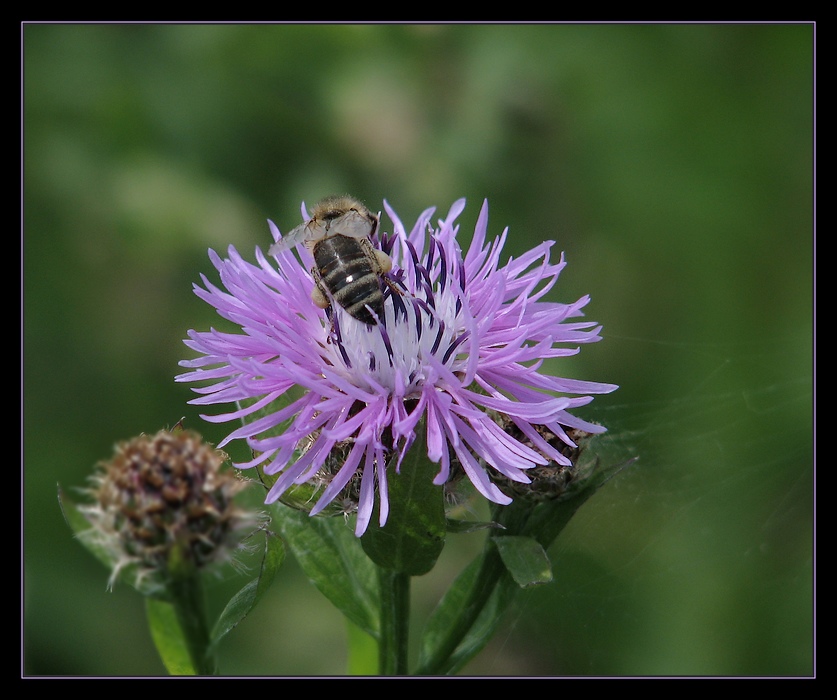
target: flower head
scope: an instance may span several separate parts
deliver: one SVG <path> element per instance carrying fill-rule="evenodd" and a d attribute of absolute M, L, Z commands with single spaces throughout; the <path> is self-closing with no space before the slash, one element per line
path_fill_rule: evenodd
<path fill-rule="evenodd" d="M 88 491 L 94 502 L 79 508 L 92 526 L 80 534 L 85 540 L 105 553 L 113 568 L 109 584 L 110 588 L 126 566 L 136 566 L 135 584 L 143 591 L 154 594 L 164 591 L 173 576 L 193 572 L 229 555 L 238 545 L 243 529 L 256 524 L 257 516 L 236 506 L 233 499 L 247 484 L 231 471 L 221 469 L 228 456 L 204 442 L 198 434 L 178 428 L 172 431 L 163 430 L 152 436 L 143 434 L 117 445 L 112 460 L 102 463 L 91 479 L 92 486 Z"/>
<path fill-rule="evenodd" d="M 357 495 L 357 535 L 366 530 L 378 491 L 380 524 L 388 515 L 387 482 L 398 475 L 405 453 L 411 448 L 426 450 L 429 459 L 440 466 L 434 484 L 443 485 L 461 468 L 482 496 L 501 505 L 512 501 L 488 476 L 491 471 L 504 482 L 529 483 L 527 471 L 539 465 L 572 463 L 564 450 L 543 437 L 545 430 L 571 449 L 575 446 L 567 431 L 601 432 L 605 430 L 568 412 L 592 401 L 591 395 L 613 391 L 616 385 L 547 376 L 539 371 L 545 359 L 577 354 L 579 344 L 600 341 L 600 325 L 578 320 L 589 296 L 568 304 L 543 301 L 565 265 L 563 254 L 557 264 L 549 261 L 551 242 L 544 242 L 518 258 L 500 263 L 507 232 L 487 243 L 488 207 L 483 204 L 470 246 L 464 255 L 456 240 L 464 200 L 458 200 L 436 226 L 431 225 L 432 208 L 423 212 L 409 233 L 386 201 L 384 207 L 393 224 L 391 234 L 378 230 L 370 237 L 374 248 L 392 259 L 392 269 L 382 277 L 383 315 L 370 324 L 359 321 L 333 300 L 325 311 L 312 300 L 312 290 L 319 286 L 309 271 L 314 263 L 309 249 L 299 246 L 300 262 L 290 249 L 275 254 L 275 266 L 256 248 L 256 266 L 245 261 L 231 246 L 226 260 L 209 251 L 226 292 L 203 278 L 204 288 L 196 285 L 195 292 L 243 332 L 190 331 L 186 344 L 200 356 L 180 363 L 191 370 L 177 377 L 178 381 L 212 381 L 197 389 L 196 405 L 238 402 L 237 411 L 203 418 L 215 422 L 245 419 L 244 425 L 232 431 L 221 444 L 244 438 L 257 456 L 239 468 L 261 466 L 266 474 L 279 476 L 266 496 L 269 504 L 282 496 L 290 487 L 327 476 L 328 482 L 310 513 L 319 513 L 349 487 Z M 274 402 L 296 387 L 302 390 L 278 409 Z M 273 222 L 269 222 L 275 241 L 281 237 Z"/>

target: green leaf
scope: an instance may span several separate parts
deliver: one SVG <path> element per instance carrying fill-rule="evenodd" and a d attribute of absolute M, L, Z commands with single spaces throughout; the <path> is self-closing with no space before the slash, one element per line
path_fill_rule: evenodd
<path fill-rule="evenodd" d="M 499 571 L 490 566 L 486 569 L 486 557 L 482 556 L 472 561 L 458 576 L 430 616 L 422 636 L 418 673 L 435 675 L 455 673 L 484 648 L 495 631 L 518 588 L 508 576 L 502 575 L 503 568 L 497 553 L 491 553 L 488 558 L 498 562 Z M 479 594 L 475 594 L 475 588 L 487 587 L 491 589 L 483 606 L 470 626 L 447 655 L 443 654 L 444 660 L 439 659 L 439 648 L 447 642 L 452 630 L 461 626 L 462 618 L 469 615 L 471 606 L 481 604 Z M 492 570 L 497 576 L 491 576 Z"/>
<path fill-rule="evenodd" d="M 494 634 L 506 611 L 513 600 L 518 589 L 509 577 L 504 577 L 498 583 L 476 621 L 450 658 L 447 665 L 440 671 L 447 675 L 452 675 L 460 670 L 485 647 Z"/>
<path fill-rule="evenodd" d="M 380 621 L 378 606 L 378 586 L 376 568 L 362 550 L 360 543 L 342 517 L 327 518 L 309 515 L 277 502 L 272 506 L 273 522 L 308 578 L 349 620 L 376 639 L 379 635 Z"/>
<path fill-rule="evenodd" d="M 540 543 L 535 538 L 520 536 L 499 536 L 491 539 L 497 548 L 503 562 L 515 582 L 522 588 L 550 582 L 552 578 L 551 564 L 547 555 Z"/>
<path fill-rule="evenodd" d="M 461 520 L 453 518 L 446 518 L 446 524 L 447 532 L 455 534 L 465 534 L 474 532 L 485 529 L 503 529 L 502 525 L 498 523 L 490 521 L 483 521 Z"/>
<path fill-rule="evenodd" d="M 425 574 L 432 569 L 445 545 L 446 525 L 443 488 L 431 483 L 439 468 L 427 458 L 425 449 L 419 444 L 414 444 L 402 463 L 399 473 L 391 472 L 388 481 L 389 511 L 387 522 L 383 528 L 376 523 L 379 504 L 376 504 L 371 523 L 361 540 L 365 552 L 378 566 L 413 576 Z"/>
<path fill-rule="evenodd" d="M 231 599 L 221 614 L 213 629 L 211 636 L 211 644 L 213 648 L 233 629 L 245 618 L 261 599 L 274 580 L 277 571 L 285 559 L 285 548 L 281 539 L 265 529 L 265 544 L 264 555 L 258 577 L 249 582 Z"/>
<path fill-rule="evenodd" d="M 365 676 L 375 676 L 378 672 L 378 644 L 374 638 L 347 620 L 346 621 L 348 644 L 348 654 L 347 671 L 348 675 Z"/>
<path fill-rule="evenodd" d="M 77 534 L 91 527 L 90 523 L 84 515 L 79 511 L 78 507 L 72 500 L 68 498 L 59 483 L 57 490 L 58 499 L 62 514 L 66 522 L 73 532 Z"/>
<path fill-rule="evenodd" d="M 524 503 L 515 503 L 502 509 L 500 517 L 495 517 L 512 535 L 500 535 L 496 547 L 489 549 L 460 574 L 432 614 L 423 635 L 417 674 L 424 675 L 452 674 L 458 671 L 483 648 L 493 634 L 519 588 L 518 584 L 534 583 L 546 579 L 547 566 L 545 550 L 555 539 L 581 505 L 610 479 L 636 460 L 631 459 L 608 467 L 602 467 L 598 456 L 590 451 L 582 462 L 579 477 L 562 499 L 541 503 L 531 512 Z"/>
<path fill-rule="evenodd" d="M 91 524 L 76 504 L 67 496 L 59 485 L 58 490 L 59 505 L 65 520 L 78 540 L 83 546 L 109 569 L 113 567 L 115 561 L 110 549 L 91 536 L 93 533 Z"/>
<path fill-rule="evenodd" d="M 153 598 L 146 598 L 146 612 L 152 638 L 160 656 L 169 674 L 174 675 L 197 675 L 197 671 L 191 660 L 187 641 L 173 605 L 169 603 Z"/>

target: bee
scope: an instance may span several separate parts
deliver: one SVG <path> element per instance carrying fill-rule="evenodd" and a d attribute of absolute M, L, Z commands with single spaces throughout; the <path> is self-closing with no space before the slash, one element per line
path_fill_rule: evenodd
<path fill-rule="evenodd" d="M 376 318 L 383 319 L 384 300 L 379 280 L 392 269 L 392 260 L 384 253 L 373 246 L 369 238 L 377 231 L 379 219 L 360 202 L 349 196 L 333 196 L 322 200 L 314 206 L 310 220 L 298 226 L 271 246 L 268 253 L 272 256 L 300 243 L 304 244 L 314 256 L 315 265 L 311 270 L 315 283 L 311 298 L 317 306 L 324 309 L 329 307 L 332 299 L 342 306 L 352 317 L 368 325 L 376 325 Z"/>

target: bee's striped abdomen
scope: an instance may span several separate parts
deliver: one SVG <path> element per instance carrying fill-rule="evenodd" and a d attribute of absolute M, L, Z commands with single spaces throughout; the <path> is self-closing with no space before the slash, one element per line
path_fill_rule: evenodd
<path fill-rule="evenodd" d="M 369 325 L 376 324 L 374 316 L 366 306 L 370 307 L 379 318 L 383 319 L 383 298 L 378 279 L 377 263 L 358 239 L 336 234 L 317 242 L 313 251 L 319 277 L 318 281 L 349 314 L 358 320 Z"/>

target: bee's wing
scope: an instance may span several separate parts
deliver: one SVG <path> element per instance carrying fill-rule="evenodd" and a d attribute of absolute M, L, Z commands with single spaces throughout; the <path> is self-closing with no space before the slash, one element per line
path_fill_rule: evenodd
<path fill-rule="evenodd" d="M 287 234 L 275 242 L 268 250 L 268 255 L 275 256 L 286 250 L 294 247 L 300 243 L 308 239 L 311 235 L 310 227 L 314 222 L 307 222 L 296 227 Z"/>
<path fill-rule="evenodd" d="M 349 237 L 356 238 L 366 238 L 370 236 L 374 233 L 376 227 L 376 223 L 357 211 L 352 209 L 336 219 L 329 225 L 329 234 L 338 234 Z"/>

